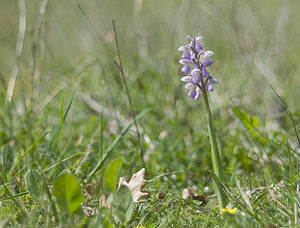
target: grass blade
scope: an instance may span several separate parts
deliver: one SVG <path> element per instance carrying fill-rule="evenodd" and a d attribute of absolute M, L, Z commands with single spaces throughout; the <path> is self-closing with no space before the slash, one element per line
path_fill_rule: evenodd
<path fill-rule="evenodd" d="M 100 168 L 101 168 L 103 164 L 115 147 L 119 142 L 121 139 L 128 131 L 134 124 L 134 123 L 135 122 L 131 121 L 128 126 L 123 129 L 121 133 L 114 141 L 110 146 L 100 158 L 100 159 L 94 168 L 89 174 L 87 178 L 88 181 Z M 146 109 L 136 116 L 137 121 L 139 119 L 149 112 L 152 109 Z"/>

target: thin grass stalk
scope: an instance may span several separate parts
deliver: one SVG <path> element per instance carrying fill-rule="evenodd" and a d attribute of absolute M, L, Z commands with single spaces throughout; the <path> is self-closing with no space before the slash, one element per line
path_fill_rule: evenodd
<path fill-rule="evenodd" d="M 292 212 L 290 220 L 293 226 L 297 221 L 296 216 L 297 212 L 295 210 L 295 205 L 296 205 L 295 201 L 294 184 L 293 168 L 292 159 L 292 155 L 290 150 L 288 146 L 287 147 L 288 157 L 289 169 L 290 187 L 290 192 L 292 207 Z M 287 145 L 289 144 L 287 141 Z"/>
<path fill-rule="evenodd" d="M 144 150 L 142 145 L 141 136 L 139 130 L 137 121 L 133 106 L 132 99 L 130 95 L 129 89 L 127 83 L 124 72 L 122 64 L 119 46 L 118 41 L 117 32 L 115 22 L 116 21 L 112 20 L 115 37 L 116 46 L 119 62 L 118 64 L 114 61 L 119 67 L 120 72 L 125 88 L 129 103 L 135 127 L 136 127 L 137 136 L 139 144 L 140 149 L 139 149 L 142 166 L 145 167 L 144 154 Z"/>
<path fill-rule="evenodd" d="M 17 43 L 16 48 L 16 61 L 13 67 L 7 90 L 6 101 L 11 102 L 16 80 L 17 77 L 20 72 L 20 62 L 23 46 L 26 28 L 26 13 L 25 0 L 20 0 L 18 1 L 19 11 L 19 27 Z"/>

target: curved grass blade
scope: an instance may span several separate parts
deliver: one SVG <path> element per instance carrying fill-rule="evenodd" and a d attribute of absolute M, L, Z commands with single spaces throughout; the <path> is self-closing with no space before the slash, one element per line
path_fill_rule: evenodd
<path fill-rule="evenodd" d="M 94 168 L 89 174 L 87 178 L 88 181 L 100 168 L 101 168 L 103 164 L 115 147 L 118 144 L 121 139 L 128 131 L 134 124 L 134 121 L 131 121 L 128 125 L 128 126 L 124 128 L 121 132 L 121 133 L 114 141 L 101 157 L 97 164 Z M 142 117 L 150 111 L 152 109 L 146 109 L 144 110 L 136 116 L 136 120 L 140 119 Z"/>

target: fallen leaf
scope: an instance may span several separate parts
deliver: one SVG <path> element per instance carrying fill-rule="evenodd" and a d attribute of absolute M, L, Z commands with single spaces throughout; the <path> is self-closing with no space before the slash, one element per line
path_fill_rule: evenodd
<path fill-rule="evenodd" d="M 188 200 L 186 199 L 190 198 L 190 192 L 188 188 L 187 188 L 183 189 L 183 190 L 181 195 L 183 200 Z"/>
<path fill-rule="evenodd" d="M 195 193 L 192 197 L 194 201 L 195 200 L 199 201 L 203 204 L 206 204 L 206 197 L 203 195 Z"/>
<path fill-rule="evenodd" d="M 183 200 L 188 200 L 186 199 L 192 198 L 194 200 L 200 201 L 202 205 L 203 204 L 206 204 L 206 197 L 203 195 L 196 193 L 194 189 L 190 188 L 187 188 L 183 189 L 183 190 L 181 195 Z"/>
<path fill-rule="evenodd" d="M 108 196 L 103 193 L 102 194 L 100 197 L 99 201 L 99 205 L 107 208 L 111 208 L 111 202 L 107 202 L 110 200 L 108 200 Z"/>
<path fill-rule="evenodd" d="M 139 199 L 142 198 L 149 196 L 149 193 L 147 192 L 142 191 L 143 187 L 147 184 L 147 180 L 144 180 L 145 172 L 145 168 L 142 169 L 136 173 L 135 172 L 129 182 L 126 178 L 127 177 L 120 177 L 118 185 L 118 190 L 122 184 L 123 185 L 127 186 L 130 190 L 132 195 L 133 202 L 138 202 Z"/>
<path fill-rule="evenodd" d="M 95 181 L 91 182 L 93 183 L 87 184 L 86 184 L 84 188 L 87 193 L 88 193 L 90 197 L 96 196 L 98 194 L 100 186 L 99 182 Z"/>
<path fill-rule="evenodd" d="M 161 200 L 165 198 L 165 194 L 164 194 L 160 192 L 157 193 L 157 198 Z"/>

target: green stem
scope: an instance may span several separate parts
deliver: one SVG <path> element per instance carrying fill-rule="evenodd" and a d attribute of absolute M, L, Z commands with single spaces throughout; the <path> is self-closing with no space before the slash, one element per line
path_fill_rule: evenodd
<path fill-rule="evenodd" d="M 222 184 L 220 181 L 224 182 L 224 180 L 221 161 L 220 156 L 218 149 L 216 137 L 214 129 L 212 116 L 208 99 L 208 95 L 206 89 L 206 83 L 204 83 L 202 76 L 201 78 L 201 82 L 203 86 L 204 84 L 202 91 L 204 99 L 207 116 L 208 129 L 211 147 L 211 155 L 214 174 L 216 175 L 218 179 L 214 178 L 213 179 L 214 186 L 219 203 L 220 210 L 221 212 L 221 209 L 226 207 L 227 201 L 227 197 L 223 189 Z"/>

